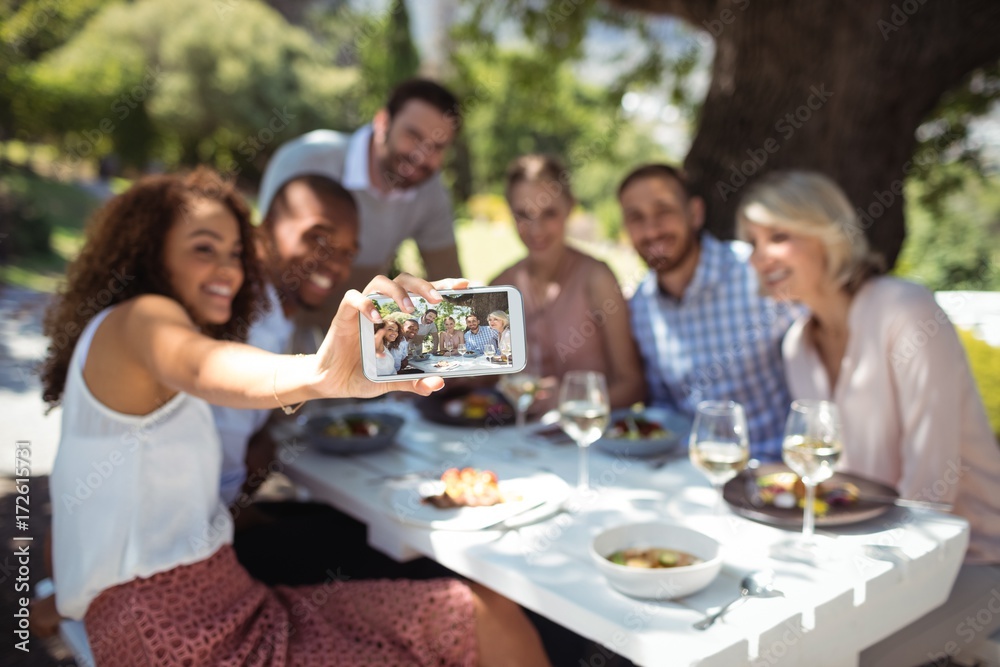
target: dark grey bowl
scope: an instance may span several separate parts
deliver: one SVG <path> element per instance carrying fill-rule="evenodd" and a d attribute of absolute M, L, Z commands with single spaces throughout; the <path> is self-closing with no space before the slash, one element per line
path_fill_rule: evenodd
<path fill-rule="evenodd" d="M 405 421 L 401 416 L 378 412 L 351 412 L 336 416 L 323 413 L 308 418 L 305 424 L 305 433 L 308 440 L 319 450 L 327 453 L 343 455 L 378 451 L 390 447 Z M 336 422 L 354 419 L 365 419 L 378 424 L 379 430 L 375 435 L 332 436 L 326 433 L 327 427 Z"/>

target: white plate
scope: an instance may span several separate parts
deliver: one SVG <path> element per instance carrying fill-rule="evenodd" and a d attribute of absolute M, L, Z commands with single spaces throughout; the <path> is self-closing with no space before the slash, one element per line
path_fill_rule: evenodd
<path fill-rule="evenodd" d="M 546 472 L 535 475 L 501 480 L 498 485 L 504 497 L 512 499 L 492 506 L 441 509 L 423 501 L 424 497 L 438 493 L 443 489 L 443 483 L 435 481 L 414 482 L 390 488 L 386 495 L 389 515 L 401 522 L 427 528 L 466 531 L 483 529 L 511 519 L 543 505 L 559 505 L 565 501 L 571 491 L 569 485 L 558 476 Z"/>

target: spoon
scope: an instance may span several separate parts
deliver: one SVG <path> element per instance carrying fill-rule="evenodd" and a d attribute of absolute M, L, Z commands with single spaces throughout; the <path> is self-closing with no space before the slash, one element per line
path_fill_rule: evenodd
<path fill-rule="evenodd" d="M 704 630 L 711 626 L 729 610 L 736 603 L 751 597 L 767 598 L 785 596 L 782 592 L 773 588 L 774 571 L 769 570 L 751 572 L 741 580 L 741 592 L 739 597 L 726 604 L 718 611 L 693 625 L 695 629 Z"/>

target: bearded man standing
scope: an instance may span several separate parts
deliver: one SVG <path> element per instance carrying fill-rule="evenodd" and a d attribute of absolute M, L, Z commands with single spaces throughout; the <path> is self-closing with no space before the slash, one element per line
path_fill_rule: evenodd
<path fill-rule="evenodd" d="M 327 130 L 312 131 L 279 147 L 267 166 L 260 185 L 259 209 L 266 212 L 280 185 L 301 174 L 319 174 L 340 182 L 353 194 L 359 209 L 359 250 L 349 279 L 325 301 L 325 306 L 309 318 L 299 317 L 299 324 L 327 327 L 344 292 L 351 288 L 361 289 L 375 275 L 388 272 L 401 242 L 409 237 L 416 240 L 428 279 L 462 275 L 454 234 L 454 217 L 450 198 L 439 176 L 445 155 L 461 125 L 461 108 L 455 96 L 441 85 L 426 79 L 413 79 L 402 82 L 392 91 L 385 106 L 376 113 L 372 122 L 351 134 Z"/>

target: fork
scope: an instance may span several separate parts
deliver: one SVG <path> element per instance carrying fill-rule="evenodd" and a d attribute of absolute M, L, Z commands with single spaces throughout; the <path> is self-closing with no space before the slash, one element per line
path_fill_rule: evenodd
<path fill-rule="evenodd" d="M 440 472 L 433 470 L 419 470 L 417 471 L 408 471 L 403 473 L 382 475 L 371 478 L 367 483 L 374 484 L 395 481 L 403 481 L 411 479 L 427 479 L 431 480 L 436 478 Z"/>

